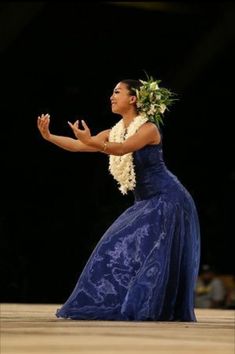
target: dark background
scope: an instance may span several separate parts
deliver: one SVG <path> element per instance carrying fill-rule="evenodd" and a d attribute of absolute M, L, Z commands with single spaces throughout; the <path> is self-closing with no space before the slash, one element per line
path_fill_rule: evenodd
<path fill-rule="evenodd" d="M 51 113 L 51 131 L 56 134 L 74 136 L 66 121 L 84 118 L 94 134 L 113 125 L 120 118 L 111 113 L 109 99 L 114 86 L 123 78 L 145 79 L 144 71 L 163 81 L 161 85 L 177 93 L 180 99 L 166 116 L 163 129 L 165 162 L 170 170 L 178 177 L 191 193 L 197 206 L 200 219 L 202 247 L 201 262 L 213 265 L 219 273 L 232 273 L 234 257 L 234 191 L 235 175 L 234 152 L 234 54 L 235 18 L 233 2 L 195 3 L 181 2 L 95 3 L 1 2 L 0 10 L 1 90 L 0 94 L 2 159 L 1 166 L 1 290 L 1 302 L 64 302 L 72 290 L 88 258 L 101 236 L 120 213 L 133 203 L 133 195 L 122 196 L 108 170 L 108 156 L 98 153 L 71 153 L 54 146 L 41 138 L 36 126 L 36 117 L 42 113 Z"/>

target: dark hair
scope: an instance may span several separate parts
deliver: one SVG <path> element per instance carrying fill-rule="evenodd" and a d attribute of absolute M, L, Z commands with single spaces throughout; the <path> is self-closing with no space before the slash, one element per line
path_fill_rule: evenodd
<path fill-rule="evenodd" d="M 132 95 L 136 96 L 136 93 L 134 89 L 139 89 L 141 85 L 141 82 L 139 80 L 127 79 L 123 79 L 125 80 L 121 80 L 120 82 L 125 84 L 130 93 L 130 95 Z"/>

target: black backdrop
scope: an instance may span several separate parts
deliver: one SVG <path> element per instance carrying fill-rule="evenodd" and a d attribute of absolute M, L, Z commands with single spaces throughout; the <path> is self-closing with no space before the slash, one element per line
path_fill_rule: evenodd
<path fill-rule="evenodd" d="M 211 263 L 220 273 L 232 273 L 234 236 L 234 191 L 235 169 L 233 149 L 234 89 L 233 67 L 234 63 L 234 7 L 231 2 L 203 3 L 171 2 L 119 3 L 83 3 L 12 2 L 0 4 L 1 86 L 0 92 L 2 157 L 1 240 L 1 261 L 2 301 L 31 302 L 63 302 L 71 292 L 83 267 L 99 239 L 114 219 L 133 202 L 132 195 L 122 196 L 108 171 L 108 157 L 102 154 L 79 154 L 67 152 L 43 140 L 36 128 L 36 119 L 39 114 L 48 112 L 51 116 L 51 131 L 56 134 L 73 136 L 66 121 L 84 118 L 94 134 L 113 125 L 120 118 L 111 113 L 109 99 L 114 86 L 122 78 L 145 78 L 144 71 L 162 80 L 161 84 L 177 93 L 180 99 L 166 116 L 163 129 L 165 162 L 170 170 L 177 175 L 193 196 L 199 212 L 202 244 L 201 263 Z"/>

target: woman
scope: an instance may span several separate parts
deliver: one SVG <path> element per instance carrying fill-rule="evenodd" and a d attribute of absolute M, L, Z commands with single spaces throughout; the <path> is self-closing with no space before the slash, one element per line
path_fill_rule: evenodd
<path fill-rule="evenodd" d="M 134 197 L 134 204 L 121 214 L 105 233 L 96 246 L 83 270 L 73 291 L 66 302 L 56 313 L 57 317 L 84 320 L 172 321 L 196 321 L 194 310 L 194 289 L 198 273 L 200 253 L 200 234 L 198 217 L 194 202 L 190 194 L 174 175 L 167 168 L 163 159 L 160 126 L 164 112 L 173 101 L 170 91 L 157 85 L 161 82 L 151 78 L 147 81 L 123 80 L 117 84 L 111 97 L 112 112 L 121 115 L 121 119 L 113 128 L 101 132 L 93 137 L 86 123 L 82 121 L 82 130 L 78 121 L 73 124 L 68 122 L 77 139 L 53 135 L 49 130 L 49 115 L 41 115 L 38 119 L 38 127 L 43 138 L 67 150 L 81 152 L 100 152 L 109 155 L 109 170 L 118 183 L 118 187 L 123 194 L 133 191 Z"/>

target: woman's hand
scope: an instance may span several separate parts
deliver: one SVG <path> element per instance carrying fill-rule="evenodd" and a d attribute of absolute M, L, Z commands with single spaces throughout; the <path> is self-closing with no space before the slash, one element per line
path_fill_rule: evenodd
<path fill-rule="evenodd" d="M 49 130 L 50 116 L 49 114 L 44 115 L 43 113 L 40 117 L 39 115 L 37 121 L 37 126 L 43 138 L 47 140 L 50 140 L 50 137 L 51 135 Z"/>
<path fill-rule="evenodd" d="M 83 143 L 87 145 L 89 145 L 89 143 L 91 140 L 91 135 L 90 130 L 86 124 L 85 121 L 82 120 L 82 125 L 84 129 L 84 130 L 79 129 L 79 122 L 78 120 L 73 124 L 70 122 L 68 122 L 69 125 L 73 131 L 76 138 L 80 140 Z"/>

